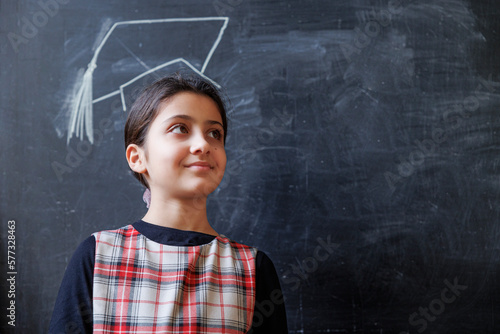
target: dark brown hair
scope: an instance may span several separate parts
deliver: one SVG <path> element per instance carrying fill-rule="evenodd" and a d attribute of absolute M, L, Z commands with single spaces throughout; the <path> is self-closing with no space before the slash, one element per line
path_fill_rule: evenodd
<path fill-rule="evenodd" d="M 141 147 L 144 145 L 150 125 L 158 114 L 160 104 L 177 94 L 183 92 L 191 92 L 209 97 L 215 102 L 218 108 L 222 119 L 224 134 L 224 144 L 227 136 L 227 128 L 226 107 L 221 95 L 215 86 L 209 82 L 197 76 L 193 76 L 185 77 L 178 73 L 164 78 L 155 82 L 144 90 L 139 96 L 132 106 L 125 125 L 124 135 L 126 148 L 131 144 L 135 144 Z M 134 172 L 134 175 L 145 187 L 150 188 L 143 174 Z"/>

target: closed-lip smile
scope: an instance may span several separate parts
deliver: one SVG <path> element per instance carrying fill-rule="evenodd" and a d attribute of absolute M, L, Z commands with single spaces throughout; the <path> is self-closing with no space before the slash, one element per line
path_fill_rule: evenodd
<path fill-rule="evenodd" d="M 207 162 L 203 161 L 200 161 L 196 162 L 186 165 L 186 167 L 190 168 L 201 169 L 213 169 L 213 167 Z"/>

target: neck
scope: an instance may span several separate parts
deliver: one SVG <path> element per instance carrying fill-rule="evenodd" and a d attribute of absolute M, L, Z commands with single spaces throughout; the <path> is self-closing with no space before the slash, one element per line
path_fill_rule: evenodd
<path fill-rule="evenodd" d="M 218 236 L 218 234 L 210 225 L 207 218 L 206 209 L 206 197 L 202 197 L 182 199 L 162 198 L 152 193 L 150 206 L 148 211 L 143 218 L 144 221 L 153 224 L 183 230 L 199 232 Z"/>

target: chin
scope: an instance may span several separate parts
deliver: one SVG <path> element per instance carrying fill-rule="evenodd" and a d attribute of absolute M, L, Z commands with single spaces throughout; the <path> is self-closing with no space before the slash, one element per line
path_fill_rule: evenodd
<path fill-rule="evenodd" d="M 203 184 L 199 184 L 193 187 L 191 192 L 190 193 L 192 197 L 206 197 L 217 189 L 218 185 L 214 183 L 210 184 L 204 183 Z"/>

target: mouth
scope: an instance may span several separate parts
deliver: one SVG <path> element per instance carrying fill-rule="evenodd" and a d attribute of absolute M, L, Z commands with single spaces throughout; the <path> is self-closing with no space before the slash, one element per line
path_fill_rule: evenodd
<path fill-rule="evenodd" d="M 188 168 L 193 170 L 206 171 L 213 169 L 215 167 L 212 167 L 209 163 L 205 162 L 196 162 L 185 166 Z"/>

